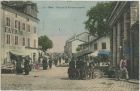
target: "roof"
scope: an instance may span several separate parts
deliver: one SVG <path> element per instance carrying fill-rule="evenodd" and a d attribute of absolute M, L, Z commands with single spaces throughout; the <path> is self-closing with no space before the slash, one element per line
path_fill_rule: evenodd
<path fill-rule="evenodd" d="M 100 38 L 107 37 L 108 37 L 107 34 L 106 36 L 102 36 L 98 37 L 97 38 L 92 40 L 89 42 L 83 43 L 78 46 L 87 45 L 88 45 L 88 44 L 96 41 L 100 39 Z"/>
<path fill-rule="evenodd" d="M 26 6 L 30 4 L 32 6 L 34 6 L 36 11 L 38 12 L 36 3 L 35 3 L 28 1 L 2 1 L 1 4 L 8 7 L 21 13 L 23 13 L 35 19 L 40 20 L 38 18 L 30 14 L 27 14 L 25 11 Z"/>
<path fill-rule="evenodd" d="M 130 8 L 126 8 L 129 4 L 129 2 L 127 1 L 118 1 L 115 6 L 110 16 L 109 17 L 108 22 L 111 27 L 115 21 L 116 23 L 117 20 L 121 15 L 124 11 L 124 9 L 128 9 Z"/>

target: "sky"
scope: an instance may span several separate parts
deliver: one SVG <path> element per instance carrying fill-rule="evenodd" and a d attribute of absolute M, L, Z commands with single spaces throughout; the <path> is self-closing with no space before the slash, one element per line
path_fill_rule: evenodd
<path fill-rule="evenodd" d="M 38 30 L 39 36 L 43 35 L 47 35 L 53 42 L 53 48 L 49 51 L 54 52 L 62 52 L 64 51 L 64 47 L 66 40 L 67 40 L 72 36 L 75 34 L 78 34 L 82 32 L 87 31 L 85 28 L 85 24 L 83 23 L 89 18 L 86 15 L 87 11 L 92 7 L 96 5 L 98 3 L 95 1 L 35 1 L 35 3 L 37 3 L 39 14 L 38 12 L 38 17 L 40 20 L 38 27 Z"/>

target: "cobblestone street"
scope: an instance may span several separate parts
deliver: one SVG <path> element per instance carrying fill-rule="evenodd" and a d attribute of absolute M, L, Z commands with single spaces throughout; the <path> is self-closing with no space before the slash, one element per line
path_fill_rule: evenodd
<path fill-rule="evenodd" d="M 56 90 L 67 91 L 65 90 L 72 91 L 107 91 L 138 91 L 139 84 L 134 82 L 118 81 L 113 80 L 115 79 L 102 78 L 98 78 L 90 80 L 69 80 L 67 74 L 67 67 L 53 67 L 52 69 L 44 70 L 40 70 L 36 71 L 36 70 L 31 72 L 30 75 L 25 75 L 7 74 L 2 74 L 1 77 L 1 89 L 4 90 Z"/>

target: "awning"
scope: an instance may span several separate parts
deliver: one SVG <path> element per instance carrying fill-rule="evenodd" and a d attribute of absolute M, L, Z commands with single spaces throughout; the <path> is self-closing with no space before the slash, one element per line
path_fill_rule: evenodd
<path fill-rule="evenodd" d="M 8 53 L 14 54 L 12 55 L 23 56 L 27 56 L 27 55 L 24 51 L 20 50 L 12 50 Z"/>
<path fill-rule="evenodd" d="M 102 50 L 98 52 L 98 56 L 110 56 L 111 54 L 111 52 L 107 50 Z"/>

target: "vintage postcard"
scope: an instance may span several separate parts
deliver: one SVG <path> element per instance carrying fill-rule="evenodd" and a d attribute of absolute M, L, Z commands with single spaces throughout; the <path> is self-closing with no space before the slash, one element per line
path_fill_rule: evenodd
<path fill-rule="evenodd" d="M 58 91 L 139 91 L 139 1 L 71 1 L 62 1 L 41 1 L 37 0 L 25 1 L 7 1 L 3 0 L 5 1 L 0 1 L 0 45 L 1 79 L 1 90 L 35 90 Z"/>

